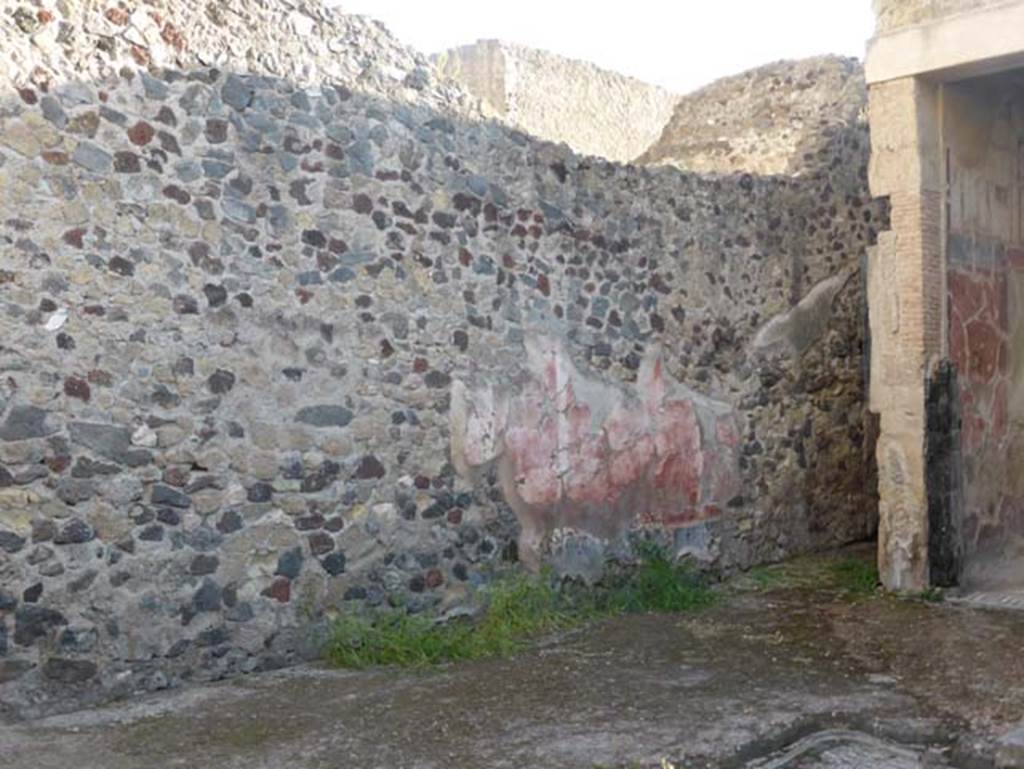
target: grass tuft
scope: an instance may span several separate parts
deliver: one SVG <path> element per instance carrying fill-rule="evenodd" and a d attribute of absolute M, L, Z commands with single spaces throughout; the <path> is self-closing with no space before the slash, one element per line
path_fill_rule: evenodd
<path fill-rule="evenodd" d="M 429 614 L 410 614 L 399 608 L 341 615 L 335 621 L 324 653 L 328 661 L 337 667 L 358 668 L 380 665 L 419 667 L 453 661 L 511 654 L 539 635 L 571 628 L 591 619 L 631 612 L 685 612 L 711 605 L 714 594 L 701 576 L 688 566 L 673 562 L 662 548 L 646 545 L 640 549 L 641 562 L 638 567 L 607 585 L 592 587 L 561 585 L 549 571 L 538 577 L 518 575 L 499 580 L 484 590 L 485 609 L 478 619 L 443 622 Z"/>
<path fill-rule="evenodd" d="M 786 579 L 786 574 L 779 566 L 757 566 L 750 569 L 745 576 L 756 587 L 761 590 L 765 590 L 777 585 L 782 584 Z"/>
<path fill-rule="evenodd" d="M 708 586 L 704 577 L 688 564 L 673 561 L 661 546 L 645 543 L 639 549 L 641 565 L 610 591 L 608 609 L 615 613 L 655 612 L 668 613 L 691 611 L 711 605 L 714 595 Z"/>
<path fill-rule="evenodd" d="M 921 592 L 918 596 L 920 600 L 930 603 L 940 603 L 945 601 L 945 594 L 942 588 L 933 586 L 930 586 Z"/>
<path fill-rule="evenodd" d="M 334 621 L 325 654 L 329 662 L 340 667 L 361 668 L 373 665 L 394 665 L 409 667 L 435 664 L 444 660 L 468 656 L 468 629 L 455 624 L 439 626 L 430 616 L 409 614 L 398 610 L 382 610 L 363 614 L 343 614 Z"/>
<path fill-rule="evenodd" d="M 855 557 L 848 557 L 836 562 L 829 567 L 837 587 L 848 593 L 863 595 L 874 593 L 879 583 L 879 575 L 875 564 Z"/>

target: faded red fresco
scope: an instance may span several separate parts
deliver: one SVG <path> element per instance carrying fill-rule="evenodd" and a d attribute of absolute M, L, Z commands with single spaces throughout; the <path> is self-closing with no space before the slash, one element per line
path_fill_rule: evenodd
<path fill-rule="evenodd" d="M 1011 314 L 1010 299 L 1011 288 L 1024 268 L 1024 253 L 1010 249 L 996 259 L 979 258 L 971 249 L 961 248 L 956 252 L 968 256 L 951 262 L 948 272 L 949 354 L 958 371 L 961 441 L 964 486 L 962 532 L 968 554 L 1002 548 L 1011 536 L 1024 533 L 1024 481 L 1016 471 L 1024 445 L 1019 414 L 1011 420 L 1011 393 L 1021 385 L 1014 380 L 1019 355 L 1012 342 L 1019 330 L 1012 326 L 1020 323 L 1018 306 Z"/>
<path fill-rule="evenodd" d="M 1006 275 L 1004 269 L 966 269 L 961 267 L 948 270 L 950 357 L 960 373 L 960 385 L 963 450 L 975 451 L 986 443 L 997 443 L 1005 435 L 1007 427 L 1008 356 L 1007 301 Z"/>
<path fill-rule="evenodd" d="M 469 477 L 479 468 L 496 464 L 505 496 L 521 523 L 520 554 L 526 563 L 538 563 L 554 530 L 567 528 L 610 540 L 638 524 L 677 527 L 715 516 L 739 493 L 736 453 L 738 433 L 732 411 L 669 380 L 657 351 L 644 360 L 635 386 L 629 388 L 582 375 L 557 339 L 538 338 L 527 341 L 527 378 L 513 388 L 487 384 L 472 388 L 457 380 L 453 385 L 453 459 L 460 472 Z"/>

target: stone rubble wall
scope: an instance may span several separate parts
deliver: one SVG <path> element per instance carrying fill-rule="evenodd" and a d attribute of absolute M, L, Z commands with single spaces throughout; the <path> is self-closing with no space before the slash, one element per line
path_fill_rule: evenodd
<path fill-rule="evenodd" d="M 888 214 L 845 174 L 793 178 L 711 177 L 585 159 L 497 123 L 469 119 L 425 81 L 308 80 L 246 69 L 261 56 L 255 49 L 222 67 L 119 67 L 89 80 L 61 80 L 66 53 L 38 56 L 49 76 L 4 85 L 0 112 L 0 716 L 31 715 L 115 696 L 279 666 L 315 655 L 325 621 L 346 602 L 447 610 L 472 602 L 475 589 L 503 562 L 550 560 L 562 571 L 592 578 L 608 557 L 629 557 L 629 542 L 648 531 L 721 572 L 867 536 L 875 525 L 874 428 L 865 407 L 863 257 Z M 280 17 L 294 2 L 237 3 Z M 183 30 L 194 26 L 177 2 Z"/>
<path fill-rule="evenodd" d="M 4 78 L 19 86 L 78 81 L 95 83 L 117 75 L 121 68 L 169 67 L 187 70 L 201 66 L 284 78 L 298 86 L 332 82 L 406 101 L 420 102 L 471 117 L 480 117 L 480 104 L 456 84 L 438 81 L 427 57 L 403 45 L 379 22 L 325 7 L 319 0 L 152 0 L 141 2 L 118 0 L 32 0 L 28 2 L 5 2 L 0 12 L 0 38 L 4 43 Z"/>
<path fill-rule="evenodd" d="M 547 52 L 496 40 L 486 40 L 444 52 L 435 57 L 436 66 L 444 75 L 457 81 L 511 125 L 544 140 L 566 143 L 576 152 L 622 162 L 630 162 L 657 138 L 670 117 L 678 97 L 664 89 L 593 65 Z"/>

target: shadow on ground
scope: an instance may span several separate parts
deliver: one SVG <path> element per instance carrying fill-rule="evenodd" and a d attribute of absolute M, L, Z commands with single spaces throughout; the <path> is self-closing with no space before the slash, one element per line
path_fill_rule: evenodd
<path fill-rule="evenodd" d="M 747 575 L 723 586 L 723 599 L 713 608 L 689 616 L 625 616 L 546 641 L 515 657 L 455 665 L 437 670 L 345 672 L 306 667 L 154 696 L 118 706 L 0 727 L 0 763 L 9 769 L 113 769 L 171 767 L 305 769 L 516 767 L 572 768 L 660 766 L 664 758 L 679 767 L 802 766 L 986 766 L 993 737 L 1010 729 L 1024 712 L 1024 613 L 983 610 L 848 591 L 830 565 L 848 553 L 805 560 Z M 856 557 L 871 558 L 870 550 L 859 549 Z"/>

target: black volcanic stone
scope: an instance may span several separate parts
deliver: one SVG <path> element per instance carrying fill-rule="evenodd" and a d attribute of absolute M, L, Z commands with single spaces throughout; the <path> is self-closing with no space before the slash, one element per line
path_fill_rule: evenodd
<path fill-rule="evenodd" d="M 341 405 L 320 404 L 300 409 L 296 414 L 295 421 L 317 427 L 345 427 L 351 423 L 354 415 L 350 410 Z"/>
<path fill-rule="evenodd" d="M 228 295 L 226 289 L 222 286 L 208 283 L 204 285 L 203 290 L 205 296 L 208 302 L 211 307 L 217 307 L 226 303 Z"/>
<path fill-rule="evenodd" d="M 80 519 L 73 518 L 63 525 L 59 530 L 53 541 L 58 545 L 79 544 L 91 541 L 95 537 L 95 533 L 91 526 Z"/>
<path fill-rule="evenodd" d="M 207 379 L 207 385 L 210 391 L 215 394 L 224 394 L 231 391 L 235 385 L 236 379 L 235 375 L 231 372 L 223 369 L 218 369 Z"/>
<path fill-rule="evenodd" d="M 173 309 L 175 313 L 182 315 L 199 314 L 199 308 L 198 303 L 195 298 L 187 295 L 182 294 L 174 297 L 172 304 Z"/>
<path fill-rule="evenodd" d="M 205 554 L 198 554 L 192 561 L 190 567 L 190 574 L 197 576 L 205 576 L 215 573 L 219 565 L 219 560 L 216 556 Z"/>
<path fill-rule="evenodd" d="M 296 547 L 286 551 L 279 556 L 277 567 L 275 574 L 292 579 L 297 578 L 301 572 L 303 561 L 302 548 Z"/>
<path fill-rule="evenodd" d="M 164 507 L 157 510 L 156 519 L 160 522 L 169 526 L 178 526 L 181 522 L 181 515 L 176 509 L 168 507 Z"/>
<path fill-rule="evenodd" d="M 230 510 L 224 513 L 216 525 L 217 530 L 223 534 L 228 534 L 240 530 L 243 526 L 243 520 L 237 511 Z"/>
<path fill-rule="evenodd" d="M 310 550 L 314 556 L 321 556 L 333 550 L 335 545 L 333 539 L 328 533 L 321 531 L 317 531 L 309 534 L 308 541 Z"/>
<path fill-rule="evenodd" d="M 138 538 L 143 541 L 149 541 L 151 542 L 162 541 L 164 537 L 164 528 L 158 524 L 152 524 L 143 529 L 138 535 Z"/>
<path fill-rule="evenodd" d="M 214 580 L 207 578 L 203 582 L 199 589 L 194 594 L 192 600 L 192 610 L 197 613 L 217 611 L 221 605 L 222 592 L 220 587 Z"/>
<path fill-rule="evenodd" d="M 440 371 L 433 370 L 424 375 L 424 382 L 431 388 L 441 388 L 448 387 L 451 382 L 451 377 L 447 374 Z"/>
<path fill-rule="evenodd" d="M 379 460 L 373 455 L 366 455 L 361 460 L 354 473 L 354 478 L 363 480 L 372 479 L 377 479 L 385 476 L 386 470 Z"/>
<path fill-rule="evenodd" d="M 135 268 L 134 263 L 120 256 L 115 256 L 110 259 L 108 263 L 108 268 L 112 271 L 124 277 L 130 277 L 134 274 Z"/>
<path fill-rule="evenodd" d="M 322 567 L 330 576 L 337 576 L 345 572 L 346 561 L 345 554 L 339 551 L 330 554 L 320 561 Z"/>
<path fill-rule="evenodd" d="M 0 530 L 0 550 L 13 554 L 20 551 L 24 546 L 26 542 L 25 538 L 18 535 L 13 532 L 6 530 Z"/>
<path fill-rule="evenodd" d="M 327 245 L 327 238 L 320 230 L 304 230 L 302 234 L 302 242 L 317 248 L 325 248 Z"/>
<path fill-rule="evenodd" d="M 196 645 L 199 647 L 208 647 L 219 646 L 226 643 L 230 640 L 230 632 L 225 626 L 216 626 L 205 630 L 199 633 L 196 639 Z"/>
<path fill-rule="evenodd" d="M 188 508 L 192 502 L 191 498 L 186 494 L 172 487 L 162 484 L 157 484 L 153 486 L 151 497 L 151 502 L 155 505 L 163 505 L 181 508 Z"/>
<path fill-rule="evenodd" d="M 312 514 L 296 517 L 294 526 L 301 531 L 305 531 L 323 528 L 325 523 L 325 519 L 323 515 L 319 513 L 312 513 Z"/>
<path fill-rule="evenodd" d="M 261 503 L 271 501 L 274 491 L 273 487 L 270 483 L 262 482 L 257 482 L 248 488 L 247 493 L 247 501 L 254 503 Z"/>
<path fill-rule="evenodd" d="M 22 599 L 25 604 L 36 604 L 42 596 L 44 588 L 42 582 L 37 582 L 24 590 L 22 594 Z"/>
<path fill-rule="evenodd" d="M 307 493 L 313 493 L 321 491 L 329 486 L 338 476 L 340 472 L 340 467 L 337 463 L 330 461 L 325 461 L 317 470 L 303 478 L 300 487 L 301 491 Z"/>
<path fill-rule="evenodd" d="M 70 422 L 69 427 L 71 441 L 115 462 L 133 467 L 138 467 L 148 464 L 153 460 L 150 452 L 133 447 L 131 443 L 131 432 L 128 428 L 101 423 L 79 422 Z"/>
<path fill-rule="evenodd" d="M 17 645 L 24 646 L 30 646 L 37 640 L 46 636 L 54 627 L 67 625 L 67 620 L 59 611 L 32 604 L 20 606 L 15 613 L 15 627 L 14 640 Z"/>
<path fill-rule="evenodd" d="M 7 441 L 18 441 L 45 437 L 57 432 L 56 428 L 47 424 L 48 411 L 34 406 L 25 406 L 21 405 L 12 407 L 0 428 L 0 440 Z"/>
<path fill-rule="evenodd" d="M 98 670 L 97 666 L 93 661 L 77 659 L 50 657 L 42 666 L 43 675 L 48 679 L 64 684 L 71 684 L 82 683 L 96 677 Z"/>

